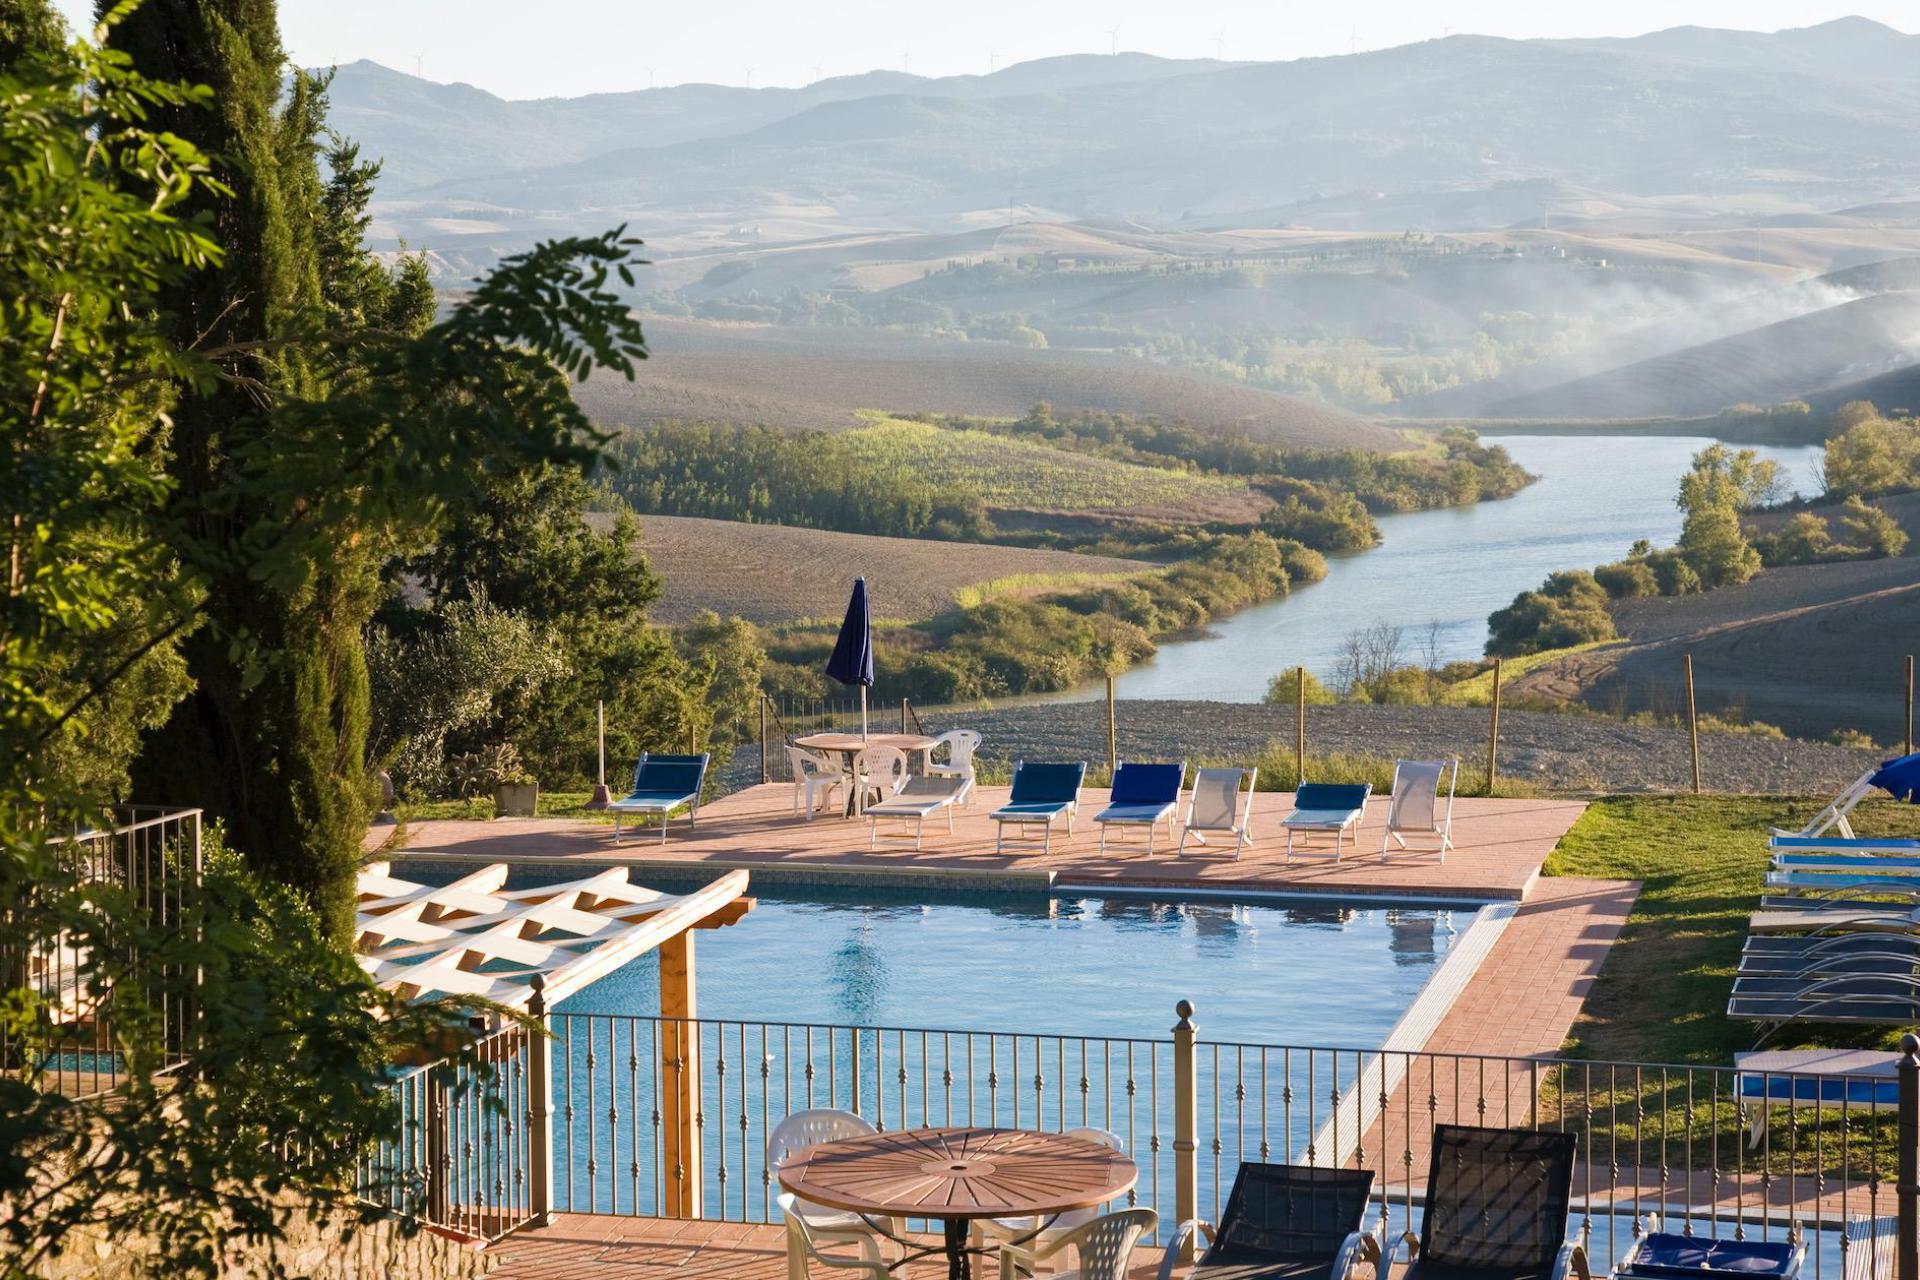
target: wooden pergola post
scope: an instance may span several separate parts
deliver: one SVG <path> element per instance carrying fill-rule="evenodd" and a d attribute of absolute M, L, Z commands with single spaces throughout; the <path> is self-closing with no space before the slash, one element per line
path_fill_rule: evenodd
<path fill-rule="evenodd" d="M 661 1023 L 659 1076 L 663 1167 L 663 1200 L 660 1214 L 671 1219 L 701 1217 L 703 1173 L 700 1116 L 700 1090 L 701 1072 L 696 994 L 694 932 L 688 929 L 664 941 L 659 948 L 659 974 Z"/>

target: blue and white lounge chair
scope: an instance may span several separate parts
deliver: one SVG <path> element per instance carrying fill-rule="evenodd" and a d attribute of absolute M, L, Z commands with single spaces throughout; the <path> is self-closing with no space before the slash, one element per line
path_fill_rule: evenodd
<path fill-rule="evenodd" d="M 669 818 L 673 812 L 684 807 L 688 809 L 689 827 L 696 821 L 699 799 L 710 757 L 706 752 L 698 755 L 642 754 L 637 764 L 631 794 L 608 805 L 615 818 L 614 840 L 620 843 L 620 818 L 622 814 L 660 816 L 660 842 L 665 843 Z"/>
<path fill-rule="evenodd" d="M 1920 839 L 1872 837 L 1812 837 L 1775 835 L 1768 841 L 1777 861 L 1788 856 L 1819 855 L 1834 857 L 1920 856 Z"/>
<path fill-rule="evenodd" d="M 1302 782 L 1295 793 L 1293 811 L 1281 822 L 1288 836 L 1287 857 L 1291 862 L 1296 834 L 1315 831 L 1329 831 L 1335 835 L 1335 861 L 1339 860 L 1342 841 L 1355 833 L 1364 813 L 1364 806 L 1371 793 L 1371 783 L 1339 784 Z"/>
<path fill-rule="evenodd" d="M 1069 838 L 1078 803 L 1078 794 L 1087 767 L 1085 762 L 1061 763 L 1041 763 L 1020 761 L 1015 764 L 1009 801 L 989 815 L 997 824 L 996 852 L 1003 851 L 1008 825 L 1021 828 L 1021 839 L 1032 840 L 1024 834 L 1028 827 L 1043 827 L 1043 853 L 1049 851 L 1053 820 L 1065 816 Z"/>
<path fill-rule="evenodd" d="M 1876 788 L 1906 803 L 1920 804 L 1920 752 L 1889 760 L 1863 773 L 1843 790 L 1799 831 L 1790 831 L 1777 828 L 1771 833 L 1776 837 L 1817 838 L 1833 830 L 1842 839 L 1850 841 L 1855 838 L 1849 819 L 1851 811 Z"/>
<path fill-rule="evenodd" d="M 1735 1094 L 1743 1107 L 1749 1109 L 1748 1147 L 1758 1147 L 1765 1137 L 1771 1107 L 1882 1107 L 1890 1114 L 1898 1102 L 1897 1053 L 1829 1048 L 1735 1053 Z"/>
<path fill-rule="evenodd" d="M 1173 824 L 1185 777 L 1185 764 L 1155 764 L 1121 761 L 1115 770 L 1109 803 L 1094 819 L 1101 827 L 1101 852 L 1104 853 L 1108 826 L 1144 827 L 1146 831 L 1147 853 L 1152 854 L 1155 827 L 1163 820 L 1167 823 L 1169 839 L 1173 836 Z"/>
<path fill-rule="evenodd" d="M 1635 1240 L 1614 1271 L 1615 1280 L 1789 1280 L 1798 1275 L 1807 1249 L 1797 1225 L 1786 1240 L 1731 1239 L 1652 1231 Z"/>

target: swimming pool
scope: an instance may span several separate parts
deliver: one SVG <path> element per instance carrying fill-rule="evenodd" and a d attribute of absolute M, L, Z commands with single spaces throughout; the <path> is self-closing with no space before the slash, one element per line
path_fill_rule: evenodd
<path fill-rule="evenodd" d="M 991 893 L 933 894 L 919 890 L 754 885 L 758 908 L 734 926 L 696 935 L 698 1012 L 705 1019 L 973 1030 L 1013 1030 L 1114 1037 L 1164 1037 L 1178 999 L 1192 1000 L 1209 1039 L 1298 1044 L 1378 1045 L 1444 959 L 1472 913 L 1441 908 L 1331 902 L 1253 904 L 1138 897 Z M 657 958 L 650 953 L 572 997 L 560 1012 L 650 1014 L 658 1012 Z"/>

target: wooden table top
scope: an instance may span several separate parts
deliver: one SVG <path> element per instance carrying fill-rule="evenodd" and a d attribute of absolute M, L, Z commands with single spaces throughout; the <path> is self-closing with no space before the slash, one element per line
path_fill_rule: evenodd
<path fill-rule="evenodd" d="M 889 746 L 908 752 L 925 751 L 934 746 L 939 739 L 921 735 L 893 733 L 871 733 L 863 739 L 858 732 L 822 732 L 794 739 L 794 744 L 807 749 L 841 752 L 855 752 L 870 746 Z"/>
<path fill-rule="evenodd" d="M 1100 1143 L 1053 1133 L 968 1127 L 882 1133 L 816 1145 L 794 1155 L 778 1172 L 782 1187 L 803 1199 L 835 1209 L 878 1216 L 935 1218 L 944 1220 L 1041 1216 L 1098 1205 L 1125 1194 L 1137 1183 L 1138 1169 L 1129 1157 Z"/>

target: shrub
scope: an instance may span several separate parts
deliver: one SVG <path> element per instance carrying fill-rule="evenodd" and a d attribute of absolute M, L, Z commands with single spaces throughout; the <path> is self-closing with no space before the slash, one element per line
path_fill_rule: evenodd
<path fill-rule="evenodd" d="M 1768 566 L 1815 563 L 1833 556 L 1836 549 L 1826 521 L 1812 512 L 1801 512 L 1793 516 L 1777 533 L 1755 544 Z"/>
<path fill-rule="evenodd" d="M 1849 545 L 1858 548 L 1860 553 L 1875 558 L 1897 557 L 1903 554 L 1909 537 L 1893 518 L 1884 511 L 1869 505 L 1857 495 L 1850 495 L 1842 506 L 1840 520 Z"/>
<path fill-rule="evenodd" d="M 1652 568 L 1643 560 L 1626 560 L 1598 567 L 1592 572 L 1595 579 L 1611 599 L 1620 599 L 1660 595 L 1659 583 Z"/>
<path fill-rule="evenodd" d="M 1648 555 L 1645 562 L 1654 574 L 1662 596 L 1677 596 L 1697 593 L 1703 589 L 1702 580 L 1691 564 L 1674 548 Z"/>
<path fill-rule="evenodd" d="M 1511 604 L 1489 617 L 1490 636 L 1485 649 L 1489 656 L 1509 657 L 1616 638 L 1617 634 L 1607 607 L 1608 595 L 1591 574 L 1584 571 L 1564 571 L 1551 575 L 1539 590 L 1520 593 Z"/>
<path fill-rule="evenodd" d="M 1915 488 L 1920 482 L 1920 419 L 1887 420 L 1867 402 L 1851 402 L 1836 412 L 1834 420 L 1838 433 L 1826 443 L 1822 470 L 1829 493 L 1835 496 L 1872 496 Z"/>
<path fill-rule="evenodd" d="M 1272 677 L 1262 701 L 1270 705 L 1295 706 L 1299 695 L 1299 668 L 1293 668 Z M 1305 672 L 1305 700 L 1310 705 L 1333 705 L 1337 700 L 1333 693 L 1310 672 Z"/>

